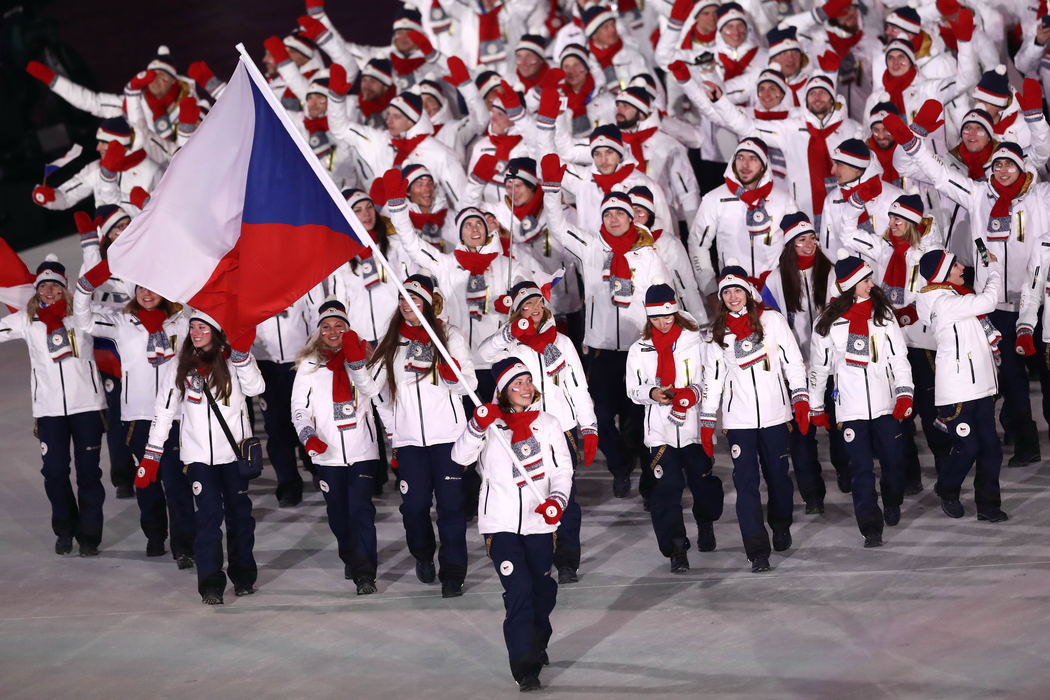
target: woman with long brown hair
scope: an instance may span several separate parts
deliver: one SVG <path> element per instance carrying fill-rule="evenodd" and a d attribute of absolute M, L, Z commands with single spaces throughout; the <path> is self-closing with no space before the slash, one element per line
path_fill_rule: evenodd
<path fill-rule="evenodd" d="M 179 451 L 196 500 L 194 553 L 198 577 L 198 590 L 205 605 L 222 605 L 228 575 L 223 570 L 222 534 L 221 525 L 225 521 L 229 561 L 228 572 L 237 596 L 254 594 L 257 569 L 253 551 L 255 523 L 248 491 L 248 479 L 241 474 L 236 453 L 220 422 L 220 415 L 237 445 L 252 434 L 245 397 L 260 395 L 266 386 L 250 349 L 256 335 L 254 327 L 231 343 L 219 323 L 204 311 L 194 310 L 189 315 L 188 341 L 183 344 L 176 361 L 166 363 L 160 377 L 153 422 L 137 478 L 153 482 L 166 451 L 165 444 L 176 416 L 181 416 Z"/>
<path fill-rule="evenodd" d="M 462 396 L 477 386 L 469 345 L 460 329 L 440 321 L 443 301 L 428 270 L 422 269 L 404 282 L 414 304 L 400 298 L 398 310 L 370 361 L 373 378 L 381 390 L 378 408 L 394 449 L 402 497 L 401 511 L 409 549 L 416 561 L 416 576 L 423 583 L 433 583 L 436 574 L 433 558 L 437 552 L 443 597 L 460 597 L 467 566 L 465 494 L 462 486 L 463 468 L 451 460 L 452 445 L 467 425 Z M 439 353 L 417 314 L 421 314 L 460 367 L 463 383 Z M 437 549 L 430 512 L 435 497 L 441 549 Z"/>
<path fill-rule="evenodd" d="M 883 524 L 894 526 L 899 523 L 904 490 L 904 444 L 900 421 L 911 415 L 913 389 L 903 336 L 888 298 L 874 282 L 872 268 L 859 258 L 842 251 L 836 266 L 838 297 L 828 305 L 815 326 L 810 372 L 813 425 L 829 428 L 830 420 L 824 409 L 823 389 L 830 374 L 834 375 L 837 420 L 841 422 L 849 463 L 855 516 L 867 549 L 882 546 Z M 885 512 L 879 509 L 875 486 L 873 457 L 876 453 L 882 470 L 881 490 Z"/>
<path fill-rule="evenodd" d="M 806 369 L 795 338 L 782 315 L 757 303 L 745 270 L 732 260 L 721 272 L 719 283 L 719 301 L 712 327 L 712 344 L 704 358 L 704 394 L 701 412 L 701 443 L 709 457 L 713 457 L 713 437 L 718 410 L 721 403 L 723 432 L 727 437 L 734 466 L 733 477 L 737 493 L 736 509 L 746 554 L 755 573 L 769 571 L 770 540 L 763 515 L 759 486 L 760 472 L 768 487 L 768 521 L 773 533 L 772 548 L 779 552 L 790 548 L 794 487 L 788 474 L 789 422 L 793 419 L 803 435 L 809 430 L 809 399 L 806 381 Z"/>
<path fill-rule="evenodd" d="M 79 279 L 74 299 L 74 314 L 77 327 L 83 333 L 113 341 L 120 356 L 122 389 L 118 397 L 120 423 L 114 422 L 114 430 L 122 436 L 136 463 L 141 463 L 145 455 L 161 375 L 186 337 L 188 322 L 179 304 L 174 304 L 145 287 L 134 286 L 134 297 L 120 310 L 93 300 L 93 291 L 110 279 L 108 262 L 104 260 Z M 140 526 L 147 539 L 146 553 L 148 557 L 163 556 L 170 529 L 172 555 L 180 569 L 192 568 L 194 562 L 193 545 L 195 534 L 193 499 L 190 485 L 179 458 L 179 420 L 174 420 L 164 443 L 164 455 L 160 460 L 160 480 L 145 478 L 145 473 L 135 478 L 136 496 L 140 513 Z"/>
<path fill-rule="evenodd" d="M 51 505 L 51 526 L 56 537 L 55 552 L 60 555 L 71 553 L 74 538 L 78 541 L 80 556 L 96 556 L 102 535 L 104 491 L 99 464 L 104 421 L 105 398 L 93 356 L 93 338 L 77 331 L 73 315 L 73 299 L 67 288 L 65 269 L 52 254 L 38 267 L 34 285 L 35 293 L 23 311 L 17 311 L 0 320 L 0 342 L 22 338 L 27 342 L 31 364 L 31 391 L 36 435 L 40 442 L 46 493 Z M 70 484 L 70 443 L 72 439 L 77 495 Z"/>

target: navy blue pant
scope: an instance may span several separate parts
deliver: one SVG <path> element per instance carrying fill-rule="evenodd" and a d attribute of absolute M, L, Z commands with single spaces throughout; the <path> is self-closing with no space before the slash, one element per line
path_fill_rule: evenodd
<path fill-rule="evenodd" d="M 402 503 L 400 507 L 410 553 L 420 562 L 432 561 L 436 551 L 438 555 L 439 580 L 463 583 L 467 568 L 465 496 L 462 486 L 463 467 L 451 459 L 452 442 L 424 447 L 408 446 L 398 448 L 399 475 L 401 480 Z M 441 538 L 438 550 L 429 510 L 436 499 L 438 533 Z"/>
<path fill-rule="evenodd" d="M 1001 506 L 999 475 L 1003 458 L 1001 443 L 995 428 L 995 397 L 986 397 L 974 401 L 938 407 L 939 415 L 952 441 L 951 452 L 942 465 L 935 492 L 943 499 L 959 499 L 962 485 L 971 467 L 976 464 L 974 483 L 976 508 L 979 514 Z"/>
<path fill-rule="evenodd" d="M 226 588 L 227 577 L 223 570 L 222 525 L 225 520 L 229 579 L 237 587 L 246 588 L 254 585 L 257 578 L 257 566 L 254 558 L 255 520 L 252 514 L 252 503 L 248 495 L 248 481 L 239 474 L 238 463 L 215 465 L 193 463 L 187 464 L 187 472 L 196 501 L 196 523 L 197 531 L 194 547 L 199 592 L 203 596 L 208 590 L 221 592 Z"/>
<path fill-rule="evenodd" d="M 1032 422 L 1029 381 L 1024 359 L 1013 351 L 1016 340 L 1016 324 L 1019 313 L 996 310 L 989 314 L 989 319 L 1002 336 L 999 344 L 1001 361 L 998 369 L 1000 392 L 1005 399 L 1000 414 L 1000 421 L 1005 431 L 1013 435 L 1018 435 Z"/>
<path fill-rule="evenodd" d="M 935 463 L 938 468 L 951 449 L 951 441 L 944 432 L 936 427 L 937 409 L 935 402 L 935 381 L 936 351 L 908 347 L 908 357 L 912 370 L 914 390 L 914 412 L 902 424 L 905 437 L 906 457 L 906 482 L 918 482 L 921 478 L 918 450 L 915 441 L 915 423 L 918 418 L 928 445 L 935 458 Z"/>
<path fill-rule="evenodd" d="M 846 421 L 842 425 L 852 479 L 852 496 L 856 520 L 862 534 L 881 533 L 883 529 L 883 513 L 878 504 L 878 496 L 875 485 L 874 458 L 878 454 L 882 477 L 879 483 L 884 507 L 899 507 L 903 501 L 906 457 L 905 439 L 903 435 L 900 422 L 891 415 L 885 415 L 870 421 L 864 420 Z"/>
<path fill-rule="evenodd" d="M 808 433 L 804 435 L 799 431 L 796 421 L 792 421 L 792 426 L 789 443 L 792 464 L 799 493 L 804 502 L 814 497 L 823 500 L 826 496 L 826 488 L 822 474 L 822 466 L 818 458 L 817 431 L 815 427 L 811 427 Z M 841 435 L 835 423 L 835 402 L 833 381 L 829 379 L 825 392 L 825 411 L 828 415 L 832 429 L 828 431 L 832 462 L 838 472 L 840 468 L 836 463 L 847 462 L 841 446 Z M 837 459 L 839 453 L 843 453 L 843 458 Z"/>
<path fill-rule="evenodd" d="M 107 432 L 107 442 L 110 464 L 110 480 L 114 487 L 124 486 L 133 487 L 136 466 L 126 440 L 125 433 L 119 429 L 122 423 L 121 414 L 121 403 L 122 381 L 120 377 L 100 372 L 107 401 L 106 418 L 110 428 Z"/>
<path fill-rule="evenodd" d="M 180 458 L 180 422 L 174 421 L 164 444 L 158 480 L 145 488 L 136 488 L 136 496 L 140 512 L 140 525 L 148 540 L 165 540 L 168 536 L 170 524 L 171 551 L 174 559 L 183 554 L 192 555 L 196 531 L 192 489 Z M 152 421 L 139 420 L 124 423 L 129 448 L 137 461 L 142 460 Z"/>
<path fill-rule="evenodd" d="M 789 433 L 787 423 L 761 429 L 733 429 L 726 431 L 734 464 L 733 479 L 737 494 L 736 510 L 747 558 L 752 561 L 758 556 L 769 556 L 771 549 L 768 531 L 764 524 L 760 491 L 760 472 L 767 485 L 768 499 L 766 520 L 774 531 L 789 530 L 792 523 L 794 487 L 789 475 L 788 450 Z"/>
<path fill-rule="evenodd" d="M 582 512 L 577 500 L 577 492 L 575 478 L 575 473 L 580 457 L 579 450 L 582 446 L 579 441 L 578 430 L 574 429 L 565 433 L 568 449 L 572 460 L 573 480 L 566 508 L 564 510 L 555 535 L 554 565 L 557 569 L 568 567 L 578 571 L 581 559 L 581 540 L 580 533 L 582 521 Z"/>
<path fill-rule="evenodd" d="M 321 481 L 320 486 L 325 498 L 329 525 L 337 540 L 339 557 L 350 571 L 355 582 L 363 578 L 375 580 L 377 571 L 377 538 L 375 524 L 376 510 L 372 500 L 374 488 L 374 475 L 378 467 L 378 460 L 368 460 L 344 466 L 329 466 L 316 464 Z"/>
<path fill-rule="evenodd" d="M 654 476 L 654 487 L 650 498 L 651 518 L 660 550 L 665 557 L 670 557 L 674 549 L 674 540 L 684 541 L 684 548 L 688 550 L 689 544 L 682 509 L 682 495 L 687 484 L 695 501 L 692 510 L 696 523 L 716 521 L 722 516 L 724 501 L 724 493 L 721 480 L 712 473 L 713 463 L 700 444 L 692 444 L 681 448 L 666 446 L 650 448 L 652 472 Z"/>
<path fill-rule="evenodd" d="M 512 675 L 517 682 L 530 675 L 538 675 L 543 666 L 542 659 L 552 633 L 549 617 L 556 603 L 558 585 L 550 575 L 554 551 L 554 533 L 522 535 L 506 532 L 485 535 L 488 552 L 504 589 L 503 597 L 506 611 L 503 627 Z"/>
<path fill-rule="evenodd" d="M 36 432 L 41 444 L 43 466 L 41 472 L 45 480 L 45 491 L 51 505 L 53 532 L 60 537 L 74 537 L 79 544 L 96 547 L 101 543 L 103 524 L 103 506 L 105 495 L 100 464 L 103 419 L 101 411 L 90 411 L 67 416 L 51 416 L 36 418 Z M 73 456 L 76 478 L 77 491 L 75 496 L 70 480 L 70 440 L 73 444 Z"/>
<path fill-rule="evenodd" d="M 264 428 L 267 435 L 266 446 L 267 454 L 277 477 L 276 498 L 280 500 L 302 501 L 303 481 L 297 469 L 296 452 L 299 442 L 295 429 L 291 421 L 291 410 L 290 403 L 295 374 L 294 364 L 259 360 L 258 365 L 266 386 L 259 401 L 263 416 Z"/>
<path fill-rule="evenodd" d="M 644 419 L 644 408 L 628 399 L 626 388 L 626 362 L 628 353 L 624 351 L 589 349 L 587 354 L 588 364 L 587 371 L 590 393 L 594 402 L 599 440 L 599 447 L 606 459 L 609 471 L 614 475 L 629 475 L 633 469 L 635 458 L 646 453 L 642 437 L 642 427 Z M 619 417 L 619 427 L 615 421 Z"/>

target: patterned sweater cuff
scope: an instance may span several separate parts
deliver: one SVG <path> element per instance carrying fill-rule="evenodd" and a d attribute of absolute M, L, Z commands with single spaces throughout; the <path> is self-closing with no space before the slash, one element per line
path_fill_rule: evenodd
<path fill-rule="evenodd" d="M 243 352 L 236 350 L 231 350 L 231 359 L 235 365 L 242 365 L 248 362 L 250 356 L 250 352 Z"/>
<path fill-rule="evenodd" d="M 312 426 L 307 426 L 300 430 L 298 434 L 299 439 L 301 444 L 305 446 L 308 440 L 312 437 L 317 437 L 317 434 L 315 430 Z"/>

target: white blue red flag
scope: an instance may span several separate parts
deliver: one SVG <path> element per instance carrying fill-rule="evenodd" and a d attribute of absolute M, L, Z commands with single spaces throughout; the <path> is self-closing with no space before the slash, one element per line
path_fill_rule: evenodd
<path fill-rule="evenodd" d="M 147 205 L 110 248 L 107 257 L 114 275 L 152 290 L 170 300 L 186 303 L 213 316 L 231 339 L 287 308 L 366 246 L 367 234 L 351 212 L 351 223 L 335 201 L 343 200 L 301 138 L 294 137 L 290 120 L 253 65 L 250 70 L 242 58 L 228 86 L 187 144 L 177 153 Z"/>
<path fill-rule="evenodd" d="M 62 157 L 52 162 L 45 165 L 44 176 L 45 183 L 47 177 L 60 169 L 80 156 L 83 150 L 81 144 L 74 144 L 70 150 Z"/>
<path fill-rule="evenodd" d="M 0 303 L 6 304 L 12 312 L 18 309 L 24 309 L 35 293 L 35 282 L 36 276 L 31 273 L 25 264 L 4 239 L 0 239 Z"/>

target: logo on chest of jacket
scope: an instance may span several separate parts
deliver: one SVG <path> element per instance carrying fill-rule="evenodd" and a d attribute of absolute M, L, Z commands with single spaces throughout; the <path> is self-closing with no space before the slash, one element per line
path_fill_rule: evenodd
<path fill-rule="evenodd" d="M 512 574 L 514 570 L 514 566 L 512 562 L 508 560 L 506 560 L 501 563 L 500 568 L 500 573 L 504 576 L 508 576 Z"/>

